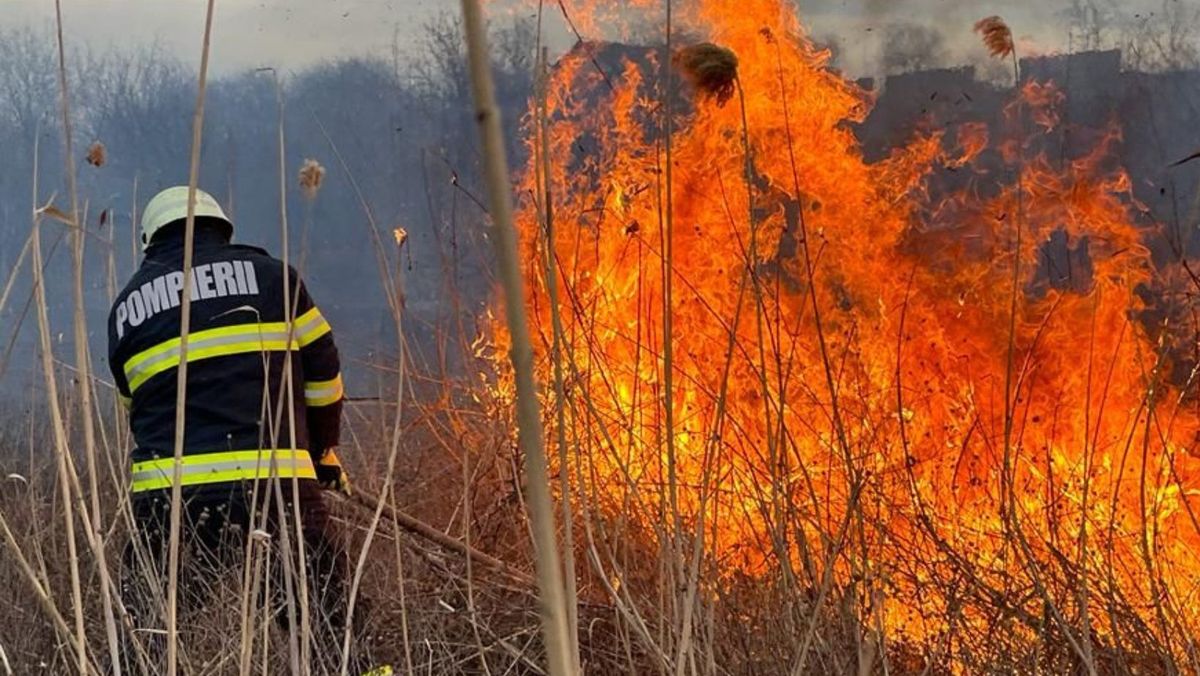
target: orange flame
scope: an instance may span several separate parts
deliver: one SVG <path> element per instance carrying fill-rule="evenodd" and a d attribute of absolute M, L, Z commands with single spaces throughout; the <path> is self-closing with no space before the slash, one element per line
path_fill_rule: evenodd
<path fill-rule="evenodd" d="M 1000 144 L 1003 188 L 986 198 L 968 190 L 931 203 L 926 182 L 937 164 L 971 166 L 992 143 L 982 123 L 962 126 L 955 159 L 945 158 L 939 133 L 914 139 L 881 162 L 868 163 L 849 124 L 865 119 L 869 96 L 827 68 L 828 55 L 810 44 L 789 4 L 778 0 L 702 0 L 678 17 L 678 33 L 701 36 L 736 52 L 744 106 L 701 97 L 680 113 L 672 143 L 672 192 L 666 193 L 659 58 L 626 59 L 612 92 L 581 50 L 567 55 L 555 68 L 547 95 L 549 196 L 543 192 L 540 136 L 530 122 L 530 163 L 520 193 L 529 196 L 520 217 L 544 382 L 553 380 L 554 314 L 561 320 L 566 399 L 567 440 L 579 451 L 579 493 L 651 529 L 671 513 L 671 473 L 682 526 L 693 533 L 705 522 L 708 556 L 727 569 L 760 572 L 847 560 L 836 550 L 852 531 L 861 560 L 837 568 L 840 581 L 869 570 L 887 585 L 889 626 L 917 639 L 943 631 L 953 570 L 970 569 L 978 584 L 1001 589 L 1030 562 L 1049 568 L 1065 556 L 1097 579 L 1110 580 L 1136 609 L 1150 608 L 1152 594 L 1185 600 L 1194 591 L 1198 462 L 1190 453 L 1197 421 L 1163 379 L 1163 350 L 1136 318 L 1144 308 L 1137 291 L 1153 273 L 1135 216 L 1129 178 L 1108 161 L 1115 131 L 1065 168 L 1036 152 L 1035 135 L 1057 128 L 1061 95 L 1051 84 L 1025 84 Z M 665 274 L 672 279 L 674 439 L 667 440 L 663 311 Z M 1054 237 L 1065 237 L 1083 268 L 1069 283 L 1046 270 L 1044 247 Z M 556 266 L 559 303 L 552 304 L 545 279 L 548 250 Z M 664 269 L 667 199 L 672 210 L 671 270 Z M 1184 626 L 1195 627 L 1195 604 L 1173 606 Z M 583 24 L 602 25 L 603 7 L 576 13 Z M 553 242 L 547 242 L 542 200 L 553 204 Z M 1155 585 L 1148 584 L 1144 547 L 1150 547 Z M 749 177 L 742 132 L 749 138 Z"/>
<path fill-rule="evenodd" d="M 968 122 L 959 127 L 957 138 L 958 145 L 961 149 L 961 156 L 948 162 L 947 166 L 954 168 L 960 168 L 968 165 L 975 161 L 981 153 L 985 151 L 989 145 L 990 135 L 987 124 L 979 122 Z"/>

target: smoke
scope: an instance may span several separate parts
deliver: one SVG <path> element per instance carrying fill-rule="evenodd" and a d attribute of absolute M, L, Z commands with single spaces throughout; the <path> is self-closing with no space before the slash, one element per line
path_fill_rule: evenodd
<path fill-rule="evenodd" d="M 937 29 L 924 25 L 912 23 L 897 23 L 890 26 L 884 33 L 881 61 L 885 72 L 891 74 L 929 69 L 945 65 L 949 62 L 949 56 L 944 35 Z"/>
<path fill-rule="evenodd" d="M 894 8 L 895 0 L 865 0 L 864 7 L 864 14 L 867 16 L 880 17 L 887 16 Z"/>

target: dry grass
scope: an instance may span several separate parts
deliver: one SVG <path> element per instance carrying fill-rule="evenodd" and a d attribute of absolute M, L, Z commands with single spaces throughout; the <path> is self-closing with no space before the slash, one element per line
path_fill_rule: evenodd
<path fill-rule="evenodd" d="M 501 403 L 477 402 L 473 379 L 447 377 L 415 354 L 410 356 L 412 400 L 399 418 L 393 405 L 371 402 L 350 407 L 344 461 L 354 471 L 360 487 L 452 534 L 470 521 L 473 545 L 521 570 L 534 569 L 511 435 Z M 469 576 L 464 558 L 396 527 L 385 516 L 377 525 L 376 542 L 362 566 L 360 593 L 366 613 L 365 634 L 357 638 L 373 661 L 396 664 L 403 673 L 482 673 L 541 673 L 544 658 L 536 589 L 526 581 L 476 565 Z M 0 569 L 7 571 L 0 589 L 0 626 L 24 629 L 0 632 L 0 642 L 15 673 L 69 673 L 75 671 L 69 622 L 70 582 L 67 535 L 61 527 L 63 503 L 55 499 L 56 469 L 41 453 L 53 436 L 44 404 L 25 414 L 7 412 L 0 470 L 25 477 L 0 483 L 0 514 L 13 530 L 11 543 L 0 549 Z M 819 601 L 819 579 L 788 582 L 781 573 L 756 576 L 723 573 L 706 560 L 698 570 L 701 590 L 694 647 L 698 673 L 727 674 L 775 673 L 794 660 L 797 636 L 815 626 L 806 673 L 845 673 L 856 669 L 862 617 L 838 583 Z M 575 553 L 589 564 L 578 571 L 580 658 L 584 673 L 657 673 L 672 663 L 675 623 L 660 605 L 662 553 L 651 532 L 631 519 L 586 506 L 576 511 L 576 528 L 583 534 Z M 992 631 L 980 631 L 978 622 L 960 624 L 944 643 L 914 644 L 899 636 L 889 637 L 873 673 L 948 674 L 950 661 L 971 673 L 1069 673 L 1088 670 L 1050 622 L 1029 614 L 1027 601 L 990 588 L 962 563 L 947 559 L 927 562 L 941 583 L 955 589 L 962 617 L 988 618 Z M 245 592 L 239 576 L 202 590 L 209 603 L 180 615 L 181 672 L 209 674 L 241 673 L 238 666 L 240 607 Z M 1098 673 L 1165 673 L 1165 649 L 1131 609 L 1122 610 L 1119 590 L 1096 589 L 1098 604 L 1116 604 L 1125 638 L 1119 646 L 1097 639 L 1093 657 Z M 249 619 L 253 673 L 290 673 L 287 635 L 258 608 Z M 100 508 L 114 525 L 106 535 L 110 561 L 116 561 L 129 532 L 120 515 L 123 497 L 117 485 L 105 481 Z M 373 519 L 353 503 L 336 503 L 335 513 L 355 552 L 360 551 Z M 105 646 L 103 613 L 96 585 L 84 584 L 87 645 Z M 383 485 L 385 449 L 397 438 L 398 433 L 394 491 Z M 1059 588 L 1073 571 L 1045 569 L 1048 586 Z M 86 579 L 94 579 L 96 560 L 85 553 L 79 562 Z M 395 395 L 390 380 L 376 392 L 386 401 Z M 458 495 L 470 494 L 470 512 L 464 515 Z M 122 636 L 148 637 L 122 625 Z M 122 422 L 105 419 L 110 434 Z M 99 667 L 102 657 L 93 651 L 90 660 Z M 381 376 L 394 371 L 380 363 Z M 50 590 L 41 602 L 38 589 Z"/>
<path fill-rule="evenodd" d="M 536 590 L 518 581 L 477 566 L 469 580 L 463 558 L 394 528 L 384 519 L 362 575 L 361 595 L 369 609 L 363 641 L 374 661 L 413 666 L 411 673 L 480 673 L 482 661 L 495 673 L 535 673 L 542 659 Z M 395 495 L 388 499 L 443 529 L 455 531 L 464 517 L 451 497 L 467 489 L 472 496 L 473 544 L 517 567 L 532 570 L 531 552 L 523 535 L 524 514 L 517 497 L 508 432 L 487 408 L 414 405 L 403 421 Z M 812 617 L 820 618 L 807 673 L 845 673 L 855 662 L 855 635 L 862 627 L 857 611 L 842 604 L 842 589 L 833 588 L 830 603 L 816 605 L 816 589 L 805 584 L 795 593 L 781 577 L 724 576 L 706 565 L 703 570 L 706 593 L 695 651 L 721 667 L 710 674 L 774 673 L 790 659 L 797 633 Z M 641 529 L 612 515 L 589 514 L 592 522 L 577 525 L 593 535 L 580 545 L 580 556 L 592 563 L 579 574 L 580 651 L 585 673 L 655 673 L 662 662 L 654 647 L 672 630 L 669 618 L 657 614 L 660 556 Z M 8 582 L 0 588 L 0 622 L 26 630 L 0 633 L 0 640 L 17 674 L 72 672 L 72 652 L 58 638 L 21 571 L 15 552 L 23 552 L 57 607 L 67 607 L 68 570 L 54 564 L 68 555 L 54 496 L 54 469 L 44 463 L 25 472 L 29 483 L 13 480 L 3 483 L 0 511 L 14 528 L 15 547 L 5 547 L 0 557 Z M 973 673 L 1068 673 L 1083 666 L 1054 629 L 980 632 L 963 624 L 948 644 L 920 645 L 893 636 L 885 649 L 890 674 L 948 673 L 938 655 L 956 654 L 955 663 Z M 238 673 L 235 662 L 218 665 L 220 656 L 238 653 L 237 622 L 240 585 L 226 582 L 213 589 L 207 607 L 181 616 L 182 663 L 189 673 Z M 958 587 L 962 613 L 994 618 L 994 627 L 1038 627 L 1020 598 L 1005 599 L 973 579 L 971 570 L 947 561 L 936 565 L 947 584 Z M 1165 673 L 1156 639 L 1127 611 L 1122 648 L 1098 642 L 1095 660 L 1103 673 Z M 355 407 L 349 432 L 358 440 L 343 459 L 358 471 L 361 487 L 377 492 L 381 447 L 391 439 L 392 416 Z M 260 610 L 251 622 L 256 666 L 266 660 L 276 673 L 289 673 L 286 637 Z M 37 436 L 7 441 L 5 470 L 27 466 L 25 458 L 40 449 L 50 430 L 42 428 Z M 362 544 L 370 516 L 348 503 L 335 509 L 357 552 Z M 105 645 L 99 599 L 92 590 L 85 597 L 89 643 Z M 420 399 L 442 401 L 438 394 L 469 395 L 470 382 L 447 382 L 421 389 Z M 458 468 L 470 447 L 472 475 L 464 488 Z M 15 430 L 37 425 L 44 410 L 29 418 L 8 418 Z M 109 535 L 114 560 L 127 533 L 123 525 Z M 119 497 L 115 492 L 104 495 L 103 510 L 117 511 Z M 1070 571 L 1047 571 L 1047 576 L 1062 581 Z M 95 561 L 85 556 L 84 570 L 93 569 Z M 472 594 L 475 613 L 466 612 Z"/>

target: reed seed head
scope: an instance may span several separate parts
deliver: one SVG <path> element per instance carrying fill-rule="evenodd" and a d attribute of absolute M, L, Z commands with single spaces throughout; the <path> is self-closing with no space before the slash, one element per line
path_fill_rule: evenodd
<path fill-rule="evenodd" d="M 683 47 L 672 56 L 675 65 L 689 82 L 703 95 L 715 97 L 719 105 L 723 104 L 730 99 L 735 91 L 738 75 L 738 58 L 732 50 L 708 42 Z"/>
<path fill-rule="evenodd" d="M 974 31 L 980 34 L 986 47 L 991 55 L 998 58 L 1003 58 L 1012 55 L 1015 49 L 1011 30 L 1000 16 L 993 16 L 982 19 L 974 25 Z"/>
<path fill-rule="evenodd" d="M 106 147 L 100 141 L 96 141 L 91 144 L 88 150 L 85 158 L 88 164 L 98 168 L 103 166 L 106 162 L 107 158 L 106 153 Z"/>
<path fill-rule="evenodd" d="M 300 187 L 305 197 L 310 200 L 314 199 L 321 188 L 325 174 L 325 169 L 319 162 L 308 157 L 303 163 L 298 175 Z"/>

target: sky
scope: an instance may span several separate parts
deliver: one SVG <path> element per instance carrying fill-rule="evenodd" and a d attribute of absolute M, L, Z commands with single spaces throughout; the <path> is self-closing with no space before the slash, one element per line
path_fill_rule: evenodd
<path fill-rule="evenodd" d="M 211 59 L 215 75 L 263 66 L 290 69 L 331 58 L 370 55 L 391 56 L 394 37 L 404 53 L 416 50 L 422 25 L 441 12 L 458 13 L 458 0 L 218 0 L 214 31 L 217 37 Z M 1104 11 L 1117 6 L 1118 0 L 798 0 L 804 20 L 816 37 L 833 38 L 848 71 L 868 74 L 878 58 L 882 30 L 898 22 L 922 24 L 940 29 L 946 36 L 951 59 L 966 60 L 978 45 L 970 26 L 984 16 L 1001 13 L 1014 29 L 1024 53 L 1063 51 L 1067 48 L 1069 24 L 1064 15 L 1073 2 L 1092 3 Z M 110 44 L 133 46 L 156 42 L 186 62 L 197 63 L 205 0 L 62 0 L 68 41 L 100 47 Z M 0 0 L 0 29 L 52 23 L 54 5 L 48 0 Z M 1128 14 L 1152 11 L 1164 2 L 1196 2 L 1192 0 L 1119 0 L 1121 9 Z"/>
<path fill-rule="evenodd" d="M 417 36 L 420 27 L 439 12 L 458 8 L 453 0 L 217 0 L 213 29 L 212 70 L 217 74 L 265 66 L 295 69 L 316 61 L 343 56 L 391 55 L 393 35 L 398 36 L 402 45 Z M 176 54 L 183 62 L 198 63 L 206 4 L 205 0 L 62 0 L 65 29 L 69 43 L 86 42 L 94 46 L 113 44 L 128 46 L 156 43 Z M 54 22 L 54 6 L 50 0 L 0 0 L 0 29 Z"/>

